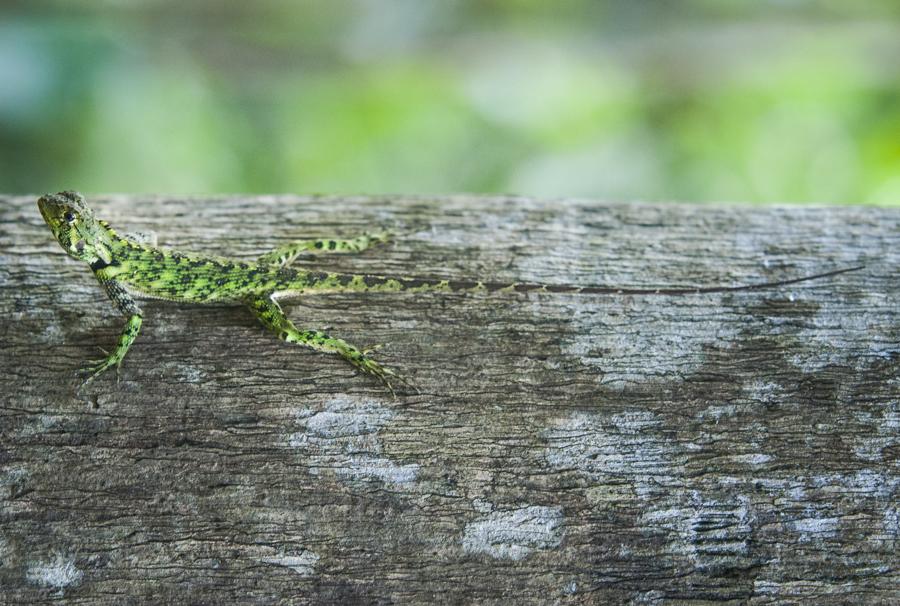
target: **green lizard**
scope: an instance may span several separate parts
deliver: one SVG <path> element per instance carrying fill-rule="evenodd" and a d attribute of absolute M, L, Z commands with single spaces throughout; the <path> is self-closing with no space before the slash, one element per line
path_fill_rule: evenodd
<path fill-rule="evenodd" d="M 674 295 L 736 291 L 774 287 L 835 275 L 860 268 L 843 269 L 782 281 L 727 287 L 650 289 L 626 289 L 602 286 L 579 286 L 391 277 L 302 270 L 289 267 L 299 254 L 310 252 L 356 253 L 387 240 L 387 234 L 365 235 L 348 240 L 326 239 L 296 241 L 267 253 L 253 262 L 243 262 L 165 250 L 132 238 L 121 236 L 104 221 L 97 219 L 80 194 L 70 191 L 42 196 L 38 201 L 39 211 L 68 256 L 87 263 L 113 303 L 127 319 L 115 349 L 104 358 L 81 370 L 86 375 L 82 387 L 113 366 L 118 372 L 122 361 L 141 329 L 144 314 L 134 298 L 156 298 L 191 303 L 233 303 L 246 305 L 263 325 L 287 342 L 302 344 L 315 350 L 339 355 L 360 370 L 378 377 L 393 394 L 393 382 L 407 383 L 404 379 L 372 358 L 372 349 L 362 349 L 319 330 L 300 330 L 285 314 L 277 300 L 309 293 L 426 291 L 453 292 L 546 292 L 595 294 Z"/>

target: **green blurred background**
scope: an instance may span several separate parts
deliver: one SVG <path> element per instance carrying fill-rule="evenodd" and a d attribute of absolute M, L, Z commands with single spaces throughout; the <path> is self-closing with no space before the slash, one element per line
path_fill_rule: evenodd
<path fill-rule="evenodd" d="M 36 193 L 68 188 L 91 192 L 217 193 L 221 192 L 380 193 L 417 194 L 505 192 L 546 197 L 578 196 L 612 200 L 680 200 L 706 202 L 900 204 L 900 2 L 835 0 L 682 1 L 382 0 L 213 2 L 201 0 L 5 1 L 0 14 L 0 191 Z"/>

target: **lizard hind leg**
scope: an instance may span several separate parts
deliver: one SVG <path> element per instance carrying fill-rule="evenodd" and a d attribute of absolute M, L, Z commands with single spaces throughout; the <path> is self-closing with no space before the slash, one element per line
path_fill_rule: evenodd
<path fill-rule="evenodd" d="M 296 241 L 277 248 L 259 257 L 257 261 L 261 264 L 274 265 L 286 267 L 292 264 L 301 253 L 337 253 L 341 254 L 360 253 L 375 245 L 387 243 L 391 240 L 391 235 L 385 231 L 380 233 L 365 234 L 351 239 L 317 239 Z"/>
<path fill-rule="evenodd" d="M 284 341 L 302 345 L 318 351 L 339 355 L 361 371 L 373 375 L 382 381 L 394 395 L 393 383 L 401 383 L 409 385 L 407 381 L 391 370 L 383 366 L 370 357 L 371 350 L 362 350 L 343 340 L 329 335 L 323 331 L 315 330 L 299 330 L 286 315 L 277 301 L 270 296 L 262 295 L 248 299 L 246 303 L 260 322 Z"/>

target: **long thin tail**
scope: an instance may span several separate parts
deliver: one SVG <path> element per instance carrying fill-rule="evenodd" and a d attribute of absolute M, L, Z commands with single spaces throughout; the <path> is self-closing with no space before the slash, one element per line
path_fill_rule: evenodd
<path fill-rule="evenodd" d="M 600 285 L 592 286 L 582 286 L 532 283 L 526 282 L 508 283 L 427 278 L 398 278 L 382 276 L 315 272 L 302 272 L 291 290 L 326 292 L 390 292 L 404 291 L 423 292 L 534 292 L 586 294 L 637 295 L 680 295 L 734 292 L 775 288 L 798 283 L 827 278 L 850 272 L 861 270 L 865 266 L 856 266 L 791 279 L 734 286 L 656 288 L 624 288 Z"/>

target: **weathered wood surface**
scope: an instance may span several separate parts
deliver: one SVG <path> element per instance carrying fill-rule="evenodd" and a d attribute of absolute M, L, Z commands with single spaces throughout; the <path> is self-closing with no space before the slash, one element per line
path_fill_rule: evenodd
<path fill-rule="evenodd" d="M 864 271 L 774 290 L 698 296 L 450 295 L 319 296 L 289 309 L 302 327 L 324 327 L 358 344 L 387 343 L 381 358 L 413 379 L 422 392 L 393 398 L 374 380 L 358 376 L 343 362 L 273 340 L 244 309 L 146 302 L 145 328 L 124 365 L 121 384 L 107 376 L 76 397 L 73 370 L 115 341 L 121 322 L 84 266 L 66 257 L 43 224 L 31 197 L 0 197 L 0 384 L 0 599 L 8 604 L 64 600 L 71 603 L 670 603 L 688 600 L 745 603 L 897 603 L 900 599 L 900 468 L 900 211 L 874 208 L 720 208 L 467 198 L 418 199 L 226 198 L 183 200 L 111 196 L 94 200 L 98 213 L 121 230 L 155 230 L 164 246 L 250 258 L 282 242 L 310 235 L 352 234 L 381 225 L 399 232 L 397 244 L 358 256 L 321 259 L 320 266 L 381 273 L 634 286 L 722 285 L 785 278 L 863 263 Z"/>

